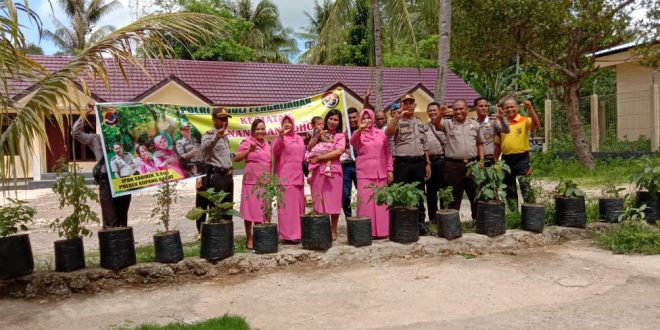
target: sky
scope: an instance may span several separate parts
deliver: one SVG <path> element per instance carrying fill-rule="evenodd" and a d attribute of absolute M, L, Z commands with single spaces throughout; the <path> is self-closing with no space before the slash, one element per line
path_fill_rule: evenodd
<path fill-rule="evenodd" d="M 314 0 L 271 0 L 278 8 L 280 12 L 280 20 L 284 26 L 289 26 L 296 31 L 302 31 L 302 28 L 308 23 L 304 11 L 311 13 L 314 5 Z M 123 6 L 105 17 L 99 22 L 98 26 L 110 24 L 118 28 L 126 25 L 135 19 L 131 16 L 130 3 L 136 3 L 137 0 L 120 0 Z M 51 6 L 47 0 L 28 0 L 31 9 L 37 13 L 41 19 L 43 24 L 43 28 L 49 30 L 53 30 Z M 54 44 L 47 40 L 43 39 L 39 40 L 38 33 L 34 24 L 25 23 L 27 28 L 24 32 L 28 41 L 37 44 L 43 48 L 45 54 L 49 55 L 55 53 L 58 49 Z M 66 17 L 58 7 L 56 0 L 50 0 L 53 4 L 54 13 L 62 22 L 66 24 Z M 299 47 L 302 51 L 304 47 L 302 40 L 299 40 Z M 145 0 L 149 3 L 153 0 Z"/>

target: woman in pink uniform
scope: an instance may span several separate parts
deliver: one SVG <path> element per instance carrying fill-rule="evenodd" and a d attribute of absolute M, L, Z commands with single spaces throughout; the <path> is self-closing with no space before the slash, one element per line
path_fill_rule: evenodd
<path fill-rule="evenodd" d="M 358 198 L 357 214 L 361 217 L 367 217 L 371 218 L 372 224 L 372 236 L 379 238 L 383 238 L 389 236 L 389 212 L 386 205 L 378 206 L 374 200 L 370 200 L 373 193 L 372 189 L 365 187 L 371 184 L 378 186 L 383 186 L 391 183 L 393 179 L 393 167 L 391 151 L 390 151 L 386 134 L 381 130 L 373 127 L 374 119 L 374 112 L 369 109 L 364 109 L 360 115 L 361 123 L 359 128 L 352 135 L 350 142 L 357 151 L 356 169 Z"/>
<path fill-rule="evenodd" d="M 240 213 L 244 220 L 246 235 L 246 244 L 248 249 L 253 249 L 252 234 L 252 222 L 260 223 L 264 221 L 263 202 L 256 197 L 258 195 L 251 193 L 259 177 L 265 172 L 270 171 L 271 159 L 271 148 L 269 144 L 265 139 L 265 124 L 262 119 L 258 118 L 253 121 L 251 128 L 251 136 L 242 141 L 234 159 L 235 163 L 246 159 L 246 164 L 244 168 L 241 195 Z"/>
<path fill-rule="evenodd" d="M 329 214 L 331 218 L 332 228 L 332 237 L 335 241 L 337 234 L 337 227 L 339 215 L 342 208 L 342 197 L 343 177 L 342 168 L 339 159 L 346 147 L 346 139 L 342 131 L 342 116 L 340 111 L 333 109 L 327 113 L 324 122 L 324 132 L 317 131 L 310 141 L 308 146 L 308 150 L 312 150 L 317 143 L 322 133 L 333 135 L 334 150 L 325 154 L 311 158 L 309 163 L 321 163 L 331 159 L 331 176 L 324 175 L 324 166 L 317 166 L 310 176 L 310 182 L 313 205 L 313 209 L 318 213 Z"/>
<path fill-rule="evenodd" d="M 284 201 L 284 206 L 278 209 L 278 221 L 279 237 L 284 240 L 286 244 L 298 244 L 301 238 L 300 216 L 304 214 L 305 209 L 304 190 L 304 185 L 302 165 L 305 155 L 305 145 L 302 137 L 294 132 L 294 120 L 291 116 L 287 115 L 282 120 L 279 135 L 273 142 L 273 153 L 275 157 L 275 161 L 274 172 L 280 179 L 281 184 L 285 186 Z"/>

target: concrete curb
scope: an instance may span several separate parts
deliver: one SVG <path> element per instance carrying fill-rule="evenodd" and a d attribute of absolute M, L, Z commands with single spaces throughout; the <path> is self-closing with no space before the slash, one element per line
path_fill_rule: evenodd
<path fill-rule="evenodd" d="M 509 230 L 503 235 L 492 238 L 472 233 L 466 233 L 460 238 L 450 241 L 435 237 L 421 237 L 418 242 L 404 245 L 388 241 L 375 241 L 372 246 L 357 248 L 348 245 L 336 244 L 326 252 L 304 250 L 299 246 L 280 246 L 280 250 L 277 254 L 261 255 L 250 253 L 239 254 L 216 263 L 212 263 L 200 258 L 187 258 L 176 264 L 144 263 L 138 264 L 119 271 L 114 271 L 98 268 L 90 268 L 68 273 L 59 273 L 51 271 L 43 271 L 8 281 L 0 281 L 0 297 L 20 297 L 31 298 L 49 296 L 65 296 L 75 293 L 89 293 L 108 292 L 127 287 L 162 285 L 179 282 L 207 280 L 232 275 L 279 269 L 292 265 L 305 263 L 320 267 L 328 267 L 353 263 L 374 263 L 396 258 L 407 259 L 468 253 L 477 255 L 482 254 L 505 252 L 549 245 L 556 245 L 569 240 L 580 240 L 590 237 L 586 229 L 555 227 L 547 227 L 544 232 L 539 234 L 518 230 Z"/>

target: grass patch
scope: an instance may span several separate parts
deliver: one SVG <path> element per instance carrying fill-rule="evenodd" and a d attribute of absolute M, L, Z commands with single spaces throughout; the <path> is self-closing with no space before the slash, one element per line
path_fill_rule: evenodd
<path fill-rule="evenodd" d="M 624 254 L 648 254 L 646 255 L 660 254 L 660 229 L 656 226 L 649 225 L 644 222 L 638 221 L 624 221 L 626 222 L 614 225 L 604 231 L 595 233 L 596 239 L 603 247 L 614 252 Z"/>
<path fill-rule="evenodd" d="M 593 170 L 588 170 L 582 167 L 577 160 L 573 159 L 567 160 L 561 160 L 552 152 L 546 153 L 532 153 L 531 159 L 535 177 L 553 180 L 565 179 L 569 179 L 574 181 L 581 186 L 601 186 L 609 183 L 620 184 L 629 182 L 629 178 L 633 171 L 637 168 L 636 159 L 631 159 L 613 158 L 606 160 L 597 160 Z M 660 156 L 653 155 L 650 159 L 660 160 Z"/>
<path fill-rule="evenodd" d="M 505 213 L 506 227 L 508 229 L 520 229 L 521 227 L 521 214 L 516 211 L 508 211 Z"/>
<path fill-rule="evenodd" d="M 137 330 L 180 330 L 184 329 L 191 330 L 214 330 L 218 329 L 231 330 L 249 330 L 250 328 L 244 317 L 225 315 L 222 317 L 214 318 L 204 321 L 191 324 L 186 324 L 178 322 L 168 324 L 163 326 L 150 324 L 141 325 L 132 329 Z"/>
<path fill-rule="evenodd" d="M 585 208 L 587 221 L 588 223 L 593 222 L 598 222 L 599 220 L 599 210 L 598 199 L 596 198 L 589 198 L 585 200 Z"/>
<path fill-rule="evenodd" d="M 461 227 L 462 233 L 474 233 L 476 229 L 476 223 L 473 221 L 469 221 L 465 222 L 461 222 Z"/>
<path fill-rule="evenodd" d="M 467 259 L 473 259 L 477 257 L 477 255 L 472 253 L 466 252 L 460 252 L 457 254 Z"/>

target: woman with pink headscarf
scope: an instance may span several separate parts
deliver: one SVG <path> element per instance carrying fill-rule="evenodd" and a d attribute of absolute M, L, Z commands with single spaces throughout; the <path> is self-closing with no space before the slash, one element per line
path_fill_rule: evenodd
<path fill-rule="evenodd" d="M 356 169 L 358 198 L 357 215 L 361 217 L 367 217 L 371 218 L 372 226 L 372 236 L 378 238 L 383 238 L 389 236 L 389 211 L 386 205 L 378 206 L 374 200 L 370 200 L 374 190 L 366 187 L 372 184 L 379 186 L 384 186 L 391 183 L 393 179 L 393 165 L 391 152 L 389 148 L 388 139 L 385 133 L 381 130 L 373 127 L 374 120 L 374 112 L 369 109 L 364 109 L 360 115 L 361 124 L 351 137 L 350 142 L 357 151 Z"/>
<path fill-rule="evenodd" d="M 313 208 L 315 212 L 323 214 L 329 214 L 331 219 L 332 239 L 335 240 L 337 236 L 337 228 L 339 216 L 342 208 L 343 171 L 339 159 L 346 149 L 346 139 L 342 129 L 342 113 L 336 109 L 331 109 L 326 115 L 324 121 L 324 130 L 316 133 L 309 143 L 308 150 L 312 150 L 319 141 L 322 134 L 326 134 L 332 137 L 333 145 L 333 151 L 311 158 L 309 164 L 324 163 L 331 160 L 331 176 L 325 175 L 324 166 L 318 166 L 310 173 L 310 187 L 313 203 Z"/>
<path fill-rule="evenodd" d="M 161 170 L 169 169 L 173 170 L 179 174 L 181 178 L 184 178 L 185 176 L 184 172 L 180 166 L 177 154 L 172 150 L 168 148 L 168 143 L 167 138 L 161 135 L 159 135 L 154 138 L 153 143 L 154 147 L 156 150 L 153 154 L 153 160 L 155 165 Z"/>
<path fill-rule="evenodd" d="M 244 221 L 246 236 L 246 248 L 253 249 L 252 231 L 253 223 L 262 223 L 265 219 L 263 207 L 263 201 L 258 198 L 256 194 L 252 192 L 261 175 L 265 172 L 270 171 L 271 163 L 271 148 L 267 140 L 265 139 L 266 131 L 265 123 L 262 119 L 258 118 L 251 123 L 251 136 L 243 140 L 240 144 L 233 161 L 238 162 L 245 160 L 246 163 L 243 172 L 243 177 L 241 194 L 240 213 Z"/>
<path fill-rule="evenodd" d="M 278 209 L 278 223 L 279 235 L 286 243 L 293 244 L 298 243 L 301 238 L 300 216 L 304 214 L 305 209 L 304 190 L 304 177 L 301 165 L 305 157 L 305 145 L 302 137 L 294 132 L 294 120 L 290 115 L 285 115 L 281 122 L 281 128 L 278 136 L 273 143 L 273 153 L 275 157 L 274 173 L 280 178 L 281 185 L 285 186 L 284 201 L 284 206 Z"/>

